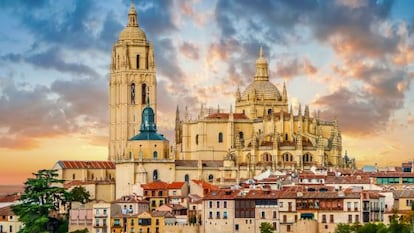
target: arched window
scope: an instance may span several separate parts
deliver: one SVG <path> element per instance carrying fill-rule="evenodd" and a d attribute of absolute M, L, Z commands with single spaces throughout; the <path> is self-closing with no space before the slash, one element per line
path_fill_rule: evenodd
<path fill-rule="evenodd" d="M 211 182 L 213 182 L 214 177 L 211 173 L 208 177 L 208 181 Z"/>
<path fill-rule="evenodd" d="M 132 83 L 130 89 L 130 94 L 131 104 L 135 104 L 135 83 Z"/>
<path fill-rule="evenodd" d="M 136 69 L 139 69 L 140 68 L 140 64 L 139 66 L 140 62 L 140 56 L 138 53 L 136 56 Z"/>
<path fill-rule="evenodd" d="M 288 141 L 288 134 L 286 132 L 285 136 L 285 140 Z"/>
<path fill-rule="evenodd" d="M 157 169 L 153 171 L 153 179 L 154 181 L 158 180 L 159 174 L 158 175 L 158 170 Z"/>
<path fill-rule="evenodd" d="M 141 94 L 142 96 L 141 100 L 141 104 L 146 104 L 147 86 L 144 82 L 141 86 Z"/>
<path fill-rule="evenodd" d="M 244 139 L 244 134 L 241 130 L 239 133 L 239 137 L 241 140 Z"/>
<path fill-rule="evenodd" d="M 153 159 L 157 159 L 158 155 L 158 153 L 159 152 L 155 151 L 153 153 Z"/>
<path fill-rule="evenodd" d="M 197 134 L 195 138 L 195 142 L 197 146 L 199 142 L 199 135 Z"/>
<path fill-rule="evenodd" d="M 189 175 L 187 173 L 184 178 L 185 182 L 189 182 Z"/>
<path fill-rule="evenodd" d="M 270 114 L 272 113 L 272 109 L 268 109 L 267 113 Z"/>
<path fill-rule="evenodd" d="M 218 143 L 222 143 L 223 141 L 223 133 L 221 132 L 219 132 L 218 137 Z"/>

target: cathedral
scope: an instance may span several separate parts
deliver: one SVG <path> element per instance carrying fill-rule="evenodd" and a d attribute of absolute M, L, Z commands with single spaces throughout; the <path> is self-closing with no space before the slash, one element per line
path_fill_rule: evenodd
<path fill-rule="evenodd" d="M 286 86 L 278 87 L 269 81 L 268 63 L 261 47 L 255 64 L 256 72 L 249 85 L 243 90 L 237 89 L 235 96 L 234 110 L 231 106 L 228 112 L 217 111 L 213 113 L 205 110 L 203 106 L 196 113 L 190 114 L 191 108 L 186 108 L 181 114 L 177 106 L 175 128 L 175 139 L 173 144 L 161 134 L 157 132 L 157 92 L 156 69 L 153 46 L 147 39 L 145 32 L 140 28 L 135 8 L 132 4 L 128 14 L 128 23 L 113 46 L 109 88 L 110 129 L 109 138 L 109 160 L 116 163 L 116 198 L 133 193 L 139 194 L 141 184 L 159 180 L 167 182 L 180 181 L 187 181 L 191 179 L 204 180 L 220 185 L 236 184 L 242 179 L 250 179 L 265 171 L 307 169 L 314 167 L 343 167 L 341 136 L 337 120 L 328 121 L 319 119 L 317 114 L 310 114 L 309 106 L 301 107 L 295 113 L 289 105 Z M 198 116 L 193 119 L 191 115 Z"/>

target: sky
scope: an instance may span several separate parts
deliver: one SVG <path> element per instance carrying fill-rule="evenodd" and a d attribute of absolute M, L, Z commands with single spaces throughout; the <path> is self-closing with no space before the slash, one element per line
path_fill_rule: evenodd
<path fill-rule="evenodd" d="M 321 119 L 338 120 L 343 140 L 343 152 L 356 159 L 358 165 L 376 164 L 380 166 L 397 165 L 414 159 L 413 147 L 414 137 L 414 5 L 411 1 L 363 0 L 271 0 L 267 1 L 233 0 L 169 0 L 151 1 L 134 1 L 138 14 L 138 23 L 154 46 L 158 85 L 158 130 L 174 142 L 173 132 L 176 105 L 182 110 L 187 106 L 192 116 L 196 117 L 201 104 L 215 110 L 228 111 L 234 103 L 237 86 L 242 90 L 253 80 L 256 59 L 261 45 L 269 63 L 270 81 L 280 89 L 286 81 L 289 101 L 295 113 L 300 105 L 309 105 L 311 113 L 319 112 Z M 108 92 L 109 66 L 113 44 L 126 24 L 130 0 L 99 1 L 85 0 L 58 1 L 48 0 L 25 1 L 5 0 L 0 3 L 0 184 L 22 184 L 31 173 L 44 168 L 52 168 L 57 160 L 107 160 L 108 128 Z"/>

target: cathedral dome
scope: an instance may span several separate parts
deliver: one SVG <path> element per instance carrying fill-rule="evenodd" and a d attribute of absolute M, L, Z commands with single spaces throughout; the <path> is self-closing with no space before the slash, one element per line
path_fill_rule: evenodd
<path fill-rule="evenodd" d="M 138 22 L 137 13 L 135 9 L 135 6 L 132 4 L 128 13 L 128 23 L 126 27 L 122 30 L 119 36 L 119 40 L 135 40 L 146 41 L 146 35 L 144 31 L 140 28 Z"/>
<path fill-rule="evenodd" d="M 241 97 L 241 98 L 245 100 L 254 98 L 261 99 L 263 96 L 263 99 L 280 100 L 281 96 L 279 91 L 276 86 L 269 81 L 255 80 L 246 88 Z"/>
<path fill-rule="evenodd" d="M 144 31 L 141 28 L 137 27 L 126 27 L 125 29 L 121 31 L 119 38 L 119 40 L 139 40 L 146 41 L 146 35 Z"/>

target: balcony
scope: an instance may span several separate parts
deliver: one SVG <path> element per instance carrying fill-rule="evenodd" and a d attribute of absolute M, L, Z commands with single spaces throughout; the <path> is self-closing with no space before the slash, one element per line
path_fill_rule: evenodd
<path fill-rule="evenodd" d="M 107 224 L 96 224 L 95 223 L 94 228 L 106 228 L 107 226 Z"/>

